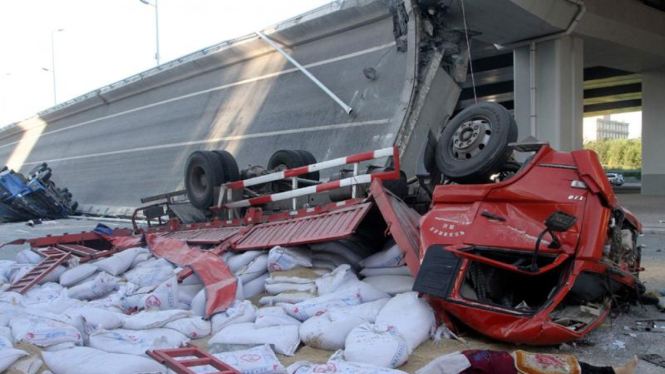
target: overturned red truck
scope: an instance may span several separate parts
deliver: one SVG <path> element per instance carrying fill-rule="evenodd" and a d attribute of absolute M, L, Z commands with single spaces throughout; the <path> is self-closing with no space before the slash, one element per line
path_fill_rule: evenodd
<path fill-rule="evenodd" d="M 94 259 L 93 249 L 114 252 L 142 240 L 157 255 L 184 267 L 179 277 L 180 281 L 195 272 L 206 284 L 208 315 L 224 310 L 235 297 L 235 280 L 219 255 L 226 251 L 244 251 L 339 240 L 353 236 L 378 250 L 391 235 L 404 254 L 407 265 L 415 278 L 414 290 L 426 295 L 442 321 L 454 328 L 465 326 L 498 340 L 537 345 L 562 343 L 583 337 L 601 323 L 617 303 L 633 300 L 645 291 L 637 275 L 641 272 L 639 238 L 641 223 L 619 204 L 593 151 L 558 152 L 545 143 L 534 141 L 515 143 L 518 128 L 508 111 L 494 103 L 479 103 L 464 110 L 448 123 L 438 138 L 431 133 L 421 151 L 415 177 L 408 179 L 399 169 L 399 152 L 397 146 L 318 163 L 307 151 L 278 151 L 265 169 L 256 165 L 241 171 L 232 155 L 224 151 L 192 153 L 185 172 L 189 209 L 192 205 L 206 213 L 206 222 L 187 223 L 181 204 L 169 201 L 138 209 L 148 220 L 169 214 L 171 220 L 154 227 L 140 228 L 135 224 L 134 231 L 96 232 L 29 240 L 35 250 L 46 247 L 65 251 L 83 251 Z M 322 172 L 349 164 L 353 168 L 336 172 L 325 182 L 319 181 Z M 389 160 L 381 166 L 364 166 L 382 157 Z"/>

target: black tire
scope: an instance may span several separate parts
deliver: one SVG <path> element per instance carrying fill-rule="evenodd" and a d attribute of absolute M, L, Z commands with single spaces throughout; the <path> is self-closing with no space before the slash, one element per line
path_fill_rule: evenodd
<path fill-rule="evenodd" d="M 240 180 L 240 173 L 237 162 L 233 156 L 229 152 L 222 150 L 217 150 L 212 152 L 217 156 L 221 163 L 223 168 L 222 172 L 225 184 L 227 182 L 231 182 Z"/>
<path fill-rule="evenodd" d="M 41 163 L 33 168 L 27 175 L 30 176 L 37 174 L 39 172 L 44 171 L 47 167 L 47 163 Z"/>
<path fill-rule="evenodd" d="M 308 151 L 304 150 L 297 150 L 297 152 L 301 155 L 305 162 L 305 165 L 315 164 L 318 162 L 312 153 Z M 321 172 L 317 171 L 302 176 L 304 177 L 302 178 L 317 181 L 321 180 L 320 179 L 320 173 Z"/>
<path fill-rule="evenodd" d="M 52 171 L 49 169 L 48 169 L 39 176 L 39 178 L 42 182 L 46 183 L 49 182 L 50 179 L 52 175 Z"/>
<path fill-rule="evenodd" d="M 78 209 L 79 204 L 78 202 L 74 202 L 74 203 L 70 205 L 72 206 L 70 208 L 72 213 L 76 213 L 77 211 L 77 207 Z"/>
<path fill-rule="evenodd" d="M 482 102 L 471 106 L 459 113 L 444 129 L 437 143 L 436 156 L 436 164 L 440 172 L 448 178 L 459 183 L 487 183 L 491 175 L 500 172 L 501 168 L 511 155 L 512 151 L 508 144 L 516 141 L 518 133 L 517 126 L 512 116 L 503 106 L 490 102 Z"/>
<path fill-rule="evenodd" d="M 291 169 L 307 165 L 311 163 L 305 158 L 311 156 L 315 163 L 316 161 L 311 154 L 308 156 L 301 152 L 310 152 L 305 151 L 291 150 L 279 150 L 272 155 L 267 166 L 269 172 L 278 169 Z M 319 172 L 315 172 L 302 175 L 301 178 L 319 181 Z"/>
<path fill-rule="evenodd" d="M 197 208 L 203 210 L 208 209 L 214 202 L 214 187 L 222 184 L 224 176 L 222 164 L 218 156 L 212 152 L 194 151 L 188 158 L 185 169 L 185 185 L 188 198 L 191 204 Z"/>

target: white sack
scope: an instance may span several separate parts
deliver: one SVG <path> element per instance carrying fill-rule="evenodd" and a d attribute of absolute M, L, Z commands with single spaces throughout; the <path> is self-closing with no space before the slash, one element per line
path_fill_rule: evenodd
<path fill-rule="evenodd" d="M 262 345 L 250 349 L 212 354 L 223 362 L 233 367 L 244 374 L 286 374 L 286 370 L 277 358 L 269 345 Z"/>
<path fill-rule="evenodd" d="M 371 268 L 365 268 L 360 271 L 360 275 L 367 277 L 386 275 L 403 276 L 413 276 L 407 266 L 399 266 L 397 267 Z"/>
<path fill-rule="evenodd" d="M 213 315 L 212 319 L 212 333 L 215 334 L 230 325 L 239 323 L 254 322 L 256 318 L 256 308 L 249 300 L 241 301 L 235 300 L 226 311 Z"/>
<path fill-rule="evenodd" d="M 366 277 L 363 281 L 392 296 L 407 292 L 412 291 L 415 280 L 412 276 L 386 275 L 379 276 Z"/>
<path fill-rule="evenodd" d="M 268 255 L 264 254 L 258 256 L 249 263 L 234 273 L 237 276 L 241 279 L 243 284 L 248 282 L 259 277 L 267 272 L 268 266 Z"/>
<path fill-rule="evenodd" d="M 265 291 L 266 281 L 270 277 L 270 273 L 267 272 L 262 275 L 251 281 L 243 284 L 243 293 L 245 298 L 251 298 L 264 292 Z"/>
<path fill-rule="evenodd" d="M 335 308 L 329 310 L 330 317 L 334 319 L 339 313 L 346 314 L 354 315 L 359 317 L 370 323 L 374 323 L 378 314 L 390 299 L 389 298 L 385 298 L 374 301 L 365 303 L 358 305 L 345 307 Z"/>
<path fill-rule="evenodd" d="M 312 273 L 316 276 L 312 278 L 307 278 L 294 276 L 278 275 L 284 273 L 276 272 L 271 273 L 269 277 L 265 281 L 266 284 L 287 283 L 308 284 L 313 282 L 321 276 L 317 274 L 312 269 Z M 330 272 L 326 272 L 327 275 Z"/>
<path fill-rule="evenodd" d="M 79 330 L 72 326 L 63 322 L 39 317 L 34 315 L 27 314 L 20 316 L 16 316 L 11 319 L 9 323 L 14 338 L 14 342 L 18 343 L 24 341 L 42 347 L 46 347 L 62 343 L 71 342 L 77 344 L 82 344 L 82 336 Z"/>
<path fill-rule="evenodd" d="M 381 310 L 376 319 L 376 323 L 385 324 L 395 326 L 402 335 L 409 346 L 410 351 L 414 350 L 421 344 L 428 339 L 432 330 L 435 326 L 435 319 L 433 311 L 429 304 L 423 299 L 418 299 L 418 292 L 410 292 L 394 296 Z"/>
<path fill-rule="evenodd" d="M 283 305 L 284 310 L 290 315 L 302 321 L 304 321 L 311 317 L 322 314 L 330 308 L 354 305 L 358 305 L 362 302 L 360 294 L 357 289 L 350 289 L 336 292 L 321 296 L 292 305 Z"/>
<path fill-rule="evenodd" d="M 148 252 L 146 253 L 138 253 L 132 262 L 130 268 L 131 269 L 142 263 L 147 261 L 152 258 L 152 254 Z"/>
<path fill-rule="evenodd" d="M 25 295 L 24 301 L 26 305 L 40 302 L 44 302 L 53 300 L 58 298 L 64 288 L 58 284 L 54 283 L 49 283 L 31 288 Z"/>
<path fill-rule="evenodd" d="M 10 328 L 6 326 L 1 326 L 0 329 L 0 337 L 3 337 L 7 339 L 11 342 L 13 339 L 12 333 L 11 332 L 11 328 Z"/>
<path fill-rule="evenodd" d="M 66 310 L 63 314 L 67 315 L 72 319 L 83 318 L 85 322 L 95 328 L 100 328 L 108 330 L 117 328 L 122 326 L 125 316 L 122 314 L 90 306 L 76 306 Z"/>
<path fill-rule="evenodd" d="M 45 257 L 41 256 L 40 254 L 36 253 L 29 249 L 26 249 L 21 251 L 17 254 L 15 259 L 17 264 L 30 264 L 35 265 L 42 261 Z"/>
<path fill-rule="evenodd" d="M 27 273 L 28 273 L 33 266 L 32 264 L 15 264 L 10 268 L 7 274 L 7 277 L 12 284 L 17 282 L 20 279 Z"/>
<path fill-rule="evenodd" d="M 320 349 L 333 351 L 344 348 L 345 341 L 348 334 L 357 326 L 367 323 L 365 320 L 357 316 L 340 314 L 333 320 L 328 312 L 322 315 L 313 317 L 303 322 L 299 329 L 299 335 L 302 342 L 310 347 Z"/>
<path fill-rule="evenodd" d="M 236 283 L 236 294 L 235 292 L 234 300 L 245 300 L 244 292 L 244 288 L 242 279 L 237 276 L 235 277 Z"/>
<path fill-rule="evenodd" d="M 381 324 L 364 324 L 353 329 L 348 335 L 345 342 L 344 358 L 348 361 L 361 362 L 388 368 L 396 368 L 406 362 L 411 352 L 406 342 L 398 330 L 393 326 Z"/>
<path fill-rule="evenodd" d="M 22 350 L 14 349 L 12 344 L 9 340 L 2 336 L 0 336 L 0 373 L 1 373 L 8 369 L 14 362 L 23 357 L 28 356 L 28 353 Z"/>
<path fill-rule="evenodd" d="M 336 269 L 337 267 L 334 263 L 326 260 L 318 259 L 313 259 L 312 262 L 312 266 L 315 268 L 326 269 L 324 270 L 332 271 Z"/>
<path fill-rule="evenodd" d="M 302 322 L 295 318 L 287 314 L 281 306 L 276 306 L 274 307 L 266 307 L 258 309 L 256 313 L 255 326 L 257 328 L 261 328 L 273 326 L 278 326 L 291 325 L 300 326 Z"/>
<path fill-rule="evenodd" d="M 56 374 L 149 374 L 165 373 L 164 367 L 155 360 L 144 357 L 130 355 L 109 353 L 96 349 L 85 347 L 74 347 L 76 348 L 53 352 L 43 352 L 42 356 L 47 366 Z"/>
<path fill-rule="evenodd" d="M 91 264 L 84 264 L 71 268 L 60 275 L 59 280 L 60 284 L 65 287 L 69 287 L 74 285 L 89 277 L 98 271 L 97 267 Z"/>
<path fill-rule="evenodd" d="M 148 249 L 139 247 L 124 250 L 104 259 L 94 263 L 93 265 L 102 270 L 114 276 L 117 276 L 125 272 L 130 269 L 136 256 L 141 253 L 149 253 Z"/>
<path fill-rule="evenodd" d="M 20 360 L 10 367 L 10 372 L 18 374 L 38 374 L 39 370 L 43 364 L 42 360 L 35 356 L 32 356 L 25 359 Z"/>
<path fill-rule="evenodd" d="M 358 279 L 351 269 L 350 265 L 346 264 L 336 268 L 330 273 L 322 276 L 315 281 L 319 295 L 325 295 L 340 290 L 344 285 L 358 281 Z"/>
<path fill-rule="evenodd" d="M 392 245 L 383 250 L 372 255 L 361 261 L 360 264 L 363 268 L 371 268 L 394 267 L 401 266 L 405 265 L 404 252 L 403 254 L 396 244 L 391 242 Z"/>
<path fill-rule="evenodd" d="M 190 305 L 191 305 L 193 298 L 204 288 L 204 284 L 191 284 L 187 285 L 180 283 L 178 287 L 178 301 Z"/>
<path fill-rule="evenodd" d="M 275 246 L 269 251 L 268 264 L 268 268 L 271 272 L 276 271 L 283 271 L 292 269 L 299 266 L 302 267 L 312 267 L 312 252 L 306 247 L 287 247 Z"/>
<path fill-rule="evenodd" d="M 205 311 L 207 299 L 206 292 L 205 288 L 202 288 L 196 295 L 192 300 L 190 304 L 191 310 L 194 316 L 205 317 Z"/>
<path fill-rule="evenodd" d="M 345 361 L 343 359 L 343 351 L 339 351 L 332 355 L 326 364 L 317 364 L 303 361 L 294 363 L 287 368 L 288 374 L 313 374 L 326 373 L 349 374 L 407 374 L 406 372 L 394 369 L 389 369 L 365 363 Z"/>
<path fill-rule="evenodd" d="M 155 261 L 147 261 L 140 264 L 135 268 L 124 274 L 124 278 L 129 282 L 133 283 L 139 288 L 154 286 L 156 286 L 162 283 L 171 277 L 174 273 L 173 266 L 167 261 L 163 259 L 160 259 Z"/>
<path fill-rule="evenodd" d="M 355 282 L 351 282 L 344 284 L 336 291 L 340 291 L 350 289 L 354 289 L 359 291 L 363 303 L 375 301 L 380 299 L 389 298 L 390 295 L 363 281 L 359 281 Z"/>
<path fill-rule="evenodd" d="M 186 344 L 189 340 L 185 335 L 175 330 L 166 328 L 156 328 L 140 331 L 134 330 L 118 329 L 107 331 L 102 329 L 91 334 L 89 338 L 89 343 L 90 347 L 105 351 L 105 352 L 127 354 L 142 356 L 146 355 L 146 350 L 163 349 L 169 349 L 178 348 Z"/>
<path fill-rule="evenodd" d="M 23 308 L 18 306 L 4 303 L 0 303 L 0 326 L 7 326 L 12 317 L 19 316 L 24 314 Z"/>
<path fill-rule="evenodd" d="M 14 261 L 4 260 L 0 260 L 0 277 L 8 277 L 9 270 L 17 263 Z"/>
<path fill-rule="evenodd" d="M 42 279 L 37 283 L 40 284 L 51 283 L 51 282 L 55 283 L 59 282 L 59 279 L 61 275 L 67 271 L 67 267 L 60 265 L 59 265 Z"/>
<path fill-rule="evenodd" d="M 458 351 L 445 355 L 437 357 L 425 366 L 418 370 L 415 374 L 458 374 L 471 367 L 471 364 L 465 355 Z"/>
<path fill-rule="evenodd" d="M 211 334 L 211 322 L 207 321 L 200 317 L 196 316 L 193 317 L 183 318 L 168 323 L 163 327 L 175 330 L 183 334 L 189 338 L 193 339 L 197 339 L 205 337 Z"/>
<path fill-rule="evenodd" d="M 30 303 L 26 306 L 32 311 L 39 310 L 59 314 L 70 308 L 83 305 L 83 303 L 79 300 L 69 298 L 67 289 L 63 289 L 60 293 L 55 299 L 36 303 Z"/>
<path fill-rule="evenodd" d="M 68 293 L 70 298 L 82 300 L 90 300 L 100 298 L 106 295 L 115 289 L 119 280 L 113 276 L 104 272 L 98 274 L 92 281 L 83 283 L 68 289 Z"/>
<path fill-rule="evenodd" d="M 144 262 L 137 264 L 136 268 L 151 268 L 166 267 L 170 267 L 174 270 L 175 266 L 170 262 L 164 258 L 158 258 L 160 259 L 153 258 L 148 260 Z"/>
<path fill-rule="evenodd" d="M 123 323 L 123 329 L 140 330 L 162 327 L 168 323 L 182 318 L 191 317 L 192 315 L 190 311 L 178 310 L 146 310 L 133 315 L 126 317 Z"/>
<path fill-rule="evenodd" d="M 173 277 L 159 285 L 154 291 L 142 297 L 138 307 L 148 309 L 173 309 L 177 308 L 179 295 L 178 291 L 179 287 L 175 274 Z"/>
<path fill-rule="evenodd" d="M 312 282 L 313 283 L 277 283 L 265 284 L 265 291 L 270 295 L 275 295 L 279 294 L 283 292 L 291 292 L 295 291 L 300 292 L 307 292 L 312 293 L 317 290 L 316 284 Z"/>
<path fill-rule="evenodd" d="M 257 257 L 266 252 L 262 251 L 245 251 L 245 252 L 238 254 L 233 255 L 229 257 L 226 263 L 230 270 L 234 273 L 244 266 L 248 264 L 252 261 Z"/>
<path fill-rule="evenodd" d="M 296 304 L 308 300 L 315 298 L 312 293 L 304 292 L 289 292 L 287 293 L 283 293 L 273 296 L 265 296 L 259 299 L 259 304 L 264 305 L 291 304 Z"/>
<path fill-rule="evenodd" d="M 300 343 L 298 332 L 298 326 L 289 325 L 287 326 L 275 326 L 258 329 L 255 328 L 254 323 L 245 323 L 233 324 L 220 331 L 209 340 L 209 345 L 218 344 L 270 344 L 274 345 L 276 353 L 288 356 L 292 356 Z"/>

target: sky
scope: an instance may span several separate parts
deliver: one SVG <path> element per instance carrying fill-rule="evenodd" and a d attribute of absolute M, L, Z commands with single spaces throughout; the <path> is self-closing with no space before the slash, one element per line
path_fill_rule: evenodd
<path fill-rule="evenodd" d="M 155 66 L 155 8 L 138 0 L 0 0 L 0 127 L 26 118 L 54 105 L 53 80 L 53 64 L 55 69 L 57 100 L 58 104 Z M 330 4 L 332 0 L 158 0 L 159 20 L 160 59 L 163 63 L 226 40 L 245 35 L 323 5 Z"/>

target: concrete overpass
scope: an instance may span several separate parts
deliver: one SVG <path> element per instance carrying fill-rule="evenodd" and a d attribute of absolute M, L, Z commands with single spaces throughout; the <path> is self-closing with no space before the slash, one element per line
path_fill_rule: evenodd
<path fill-rule="evenodd" d="M 550 142 L 559 149 L 568 150 L 582 147 L 582 116 L 614 113 L 641 109 L 643 118 L 642 138 L 643 146 L 642 193 L 649 195 L 665 195 L 665 150 L 661 145 L 665 139 L 665 127 L 662 123 L 665 113 L 665 24 L 665 2 L 652 0 L 557 0 L 547 1 L 529 0 L 489 1 L 465 1 L 468 26 L 483 33 L 475 38 L 487 44 L 479 44 L 475 49 L 480 67 L 480 83 L 476 88 L 484 98 L 501 102 L 513 110 L 522 136 L 531 135 Z M 549 32 L 530 39 L 513 39 L 507 43 L 498 36 L 504 34 L 500 24 L 491 18 L 510 19 L 510 27 L 519 29 L 524 22 L 543 23 L 553 28 Z M 458 108 L 468 105 L 474 100 L 468 80 Z M 463 25 L 460 6 L 452 10 L 458 25 Z M 523 22 L 513 22 L 517 18 Z"/>
<path fill-rule="evenodd" d="M 644 118 L 643 194 L 665 193 L 665 149 L 658 142 L 665 139 L 665 128 L 657 120 L 664 117 L 665 83 L 665 13 L 638 0 L 471 0 L 444 2 L 429 0 L 392 1 L 350 0 L 338 2 L 263 30 L 353 109 L 349 115 L 256 34 L 225 42 L 92 92 L 42 112 L 35 117 L 15 124 L 0 133 L 0 160 L 24 171 L 45 160 L 53 167 L 57 182 L 68 185 L 87 211 L 98 213 L 127 213 L 142 197 L 180 188 L 186 155 L 197 149 L 226 149 L 236 156 L 241 165 L 265 164 L 271 153 L 279 149 L 308 149 L 321 159 L 392 145 L 400 145 L 408 171 L 427 129 L 438 130 L 457 105 L 468 103 L 469 82 L 455 82 L 456 68 L 464 65 L 466 43 L 460 32 L 466 24 L 477 43 L 471 54 L 479 67 L 482 59 L 511 57 L 511 65 L 502 67 L 504 73 L 510 70 L 513 89 L 511 100 L 522 137 L 534 135 L 565 151 L 581 147 L 585 71 L 626 72 L 598 79 L 641 78 L 641 102 Z M 476 92 L 485 84 L 506 83 L 507 75 L 494 76 L 490 68 L 483 78 L 480 70 Z M 613 96 L 592 90 L 601 98 Z M 607 83 L 588 90 L 614 86 Z"/>

